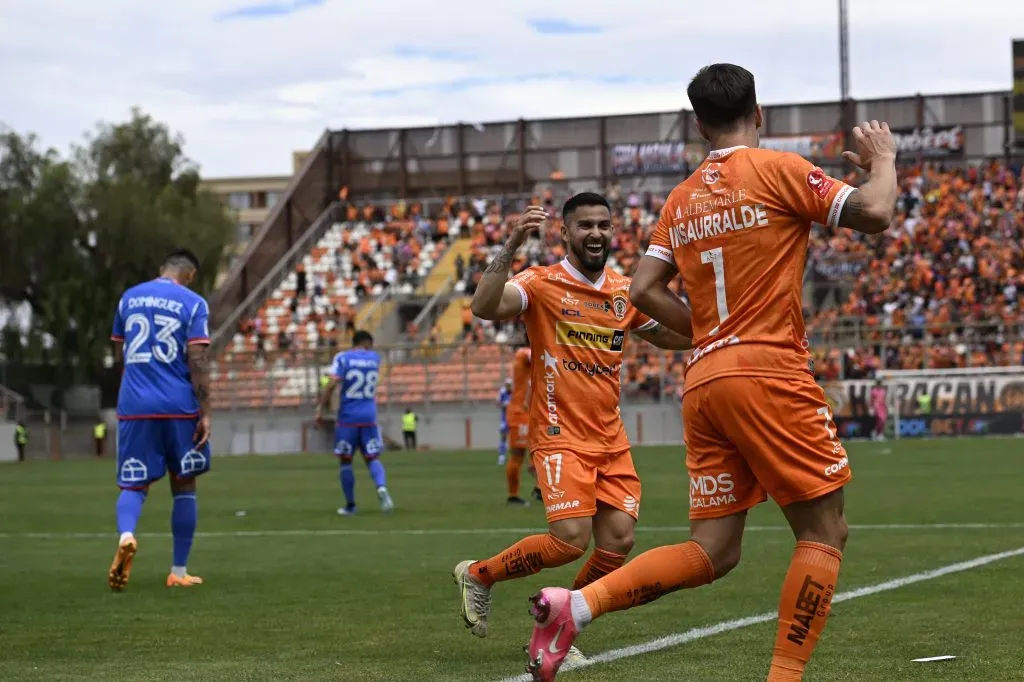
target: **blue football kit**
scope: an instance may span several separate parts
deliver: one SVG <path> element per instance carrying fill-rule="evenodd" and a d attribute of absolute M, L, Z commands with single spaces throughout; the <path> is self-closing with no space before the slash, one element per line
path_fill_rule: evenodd
<path fill-rule="evenodd" d="M 499 425 L 500 434 L 503 438 L 508 435 L 509 429 L 507 415 L 507 409 L 512 397 L 512 393 L 510 389 L 503 387 L 499 390 L 498 403 L 500 410 L 500 427 Z"/>
<path fill-rule="evenodd" d="M 356 349 L 336 354 L 330 374 L 340 383 L 340 401 L 335 432 L 335 454 L 344 458 L 351 458 L 357 450 L 367 459 L 379 456 L 383 447 L 377 420 L 376 390 L 380 371 L 380 359 L 378 354 L 372 350 Z"/>
<path fill-rule="evenodd" d="M 189 344 L 209 344 L 208 305 L 201 296 L 169 279 L 159 278 L 130 288 L 121 298 L 114 318 L 112 339 L 123 343 L 123 372 L 117 405 L 118 429 L 117 483 L 121 488 L 143 488 L 164 476 L 168 470 L 176 477 L 184 478 L 202 474 L 210 469 L 210 448 L 208 443 L 197 449 L 192 445 L 200 410 L 193 388 L 187 358 Z"/>
<path fill-rule="evenodd" d="M 121 490 L 116 506 L 116 518 L 120 541 L 108 577 L 111 589 L 122 590 L 127 582 L 137 545 L 134 535 L 151 483 L 170 473 L 179 481 L 191 479 L 209 470 L 211 463 L 210 444 L 195 447 L 194 437 L 200 415 L 200 406 L 193 389 L 188 361 L 189 348 L 195 344 L 209 344 L 208 305 L 202 297 L 173 280 L 161 277 L 128 289 L 120 299 L 114 317 L 111 339 L 122 344 L 123 371 L 117 404 L 117 483 Z M 187 574 L 186 568 L 197 525 L 197 502 L 194 488 L 182 486 L 174 491 L 171 514 L 172 544 L 172 567 L 166 583 L 169 587 L 201 584 L 202 579 Z"/>
<path fill-rule="evenodd" d="M 338 510 L 339 514 L 348 515 L 355 513 L 356 506 L 354 497 L 355 481 L 352 460 L 357 451 L 362 454 L 377 491 L 378 498 L 384 511 L 390 511 L 394 506 L 386 487 L 386 472 L 379 458 L 383 450 L 383 441 L 378 423 L 376 391 L 380 375 L 380 356 L 369 348 L 358 348 L 336 354 L 329 374 L 339 385 L 340 400 L 335 431 L 335 453 L 340 459 L 340 483 L 347 504 Z"/>

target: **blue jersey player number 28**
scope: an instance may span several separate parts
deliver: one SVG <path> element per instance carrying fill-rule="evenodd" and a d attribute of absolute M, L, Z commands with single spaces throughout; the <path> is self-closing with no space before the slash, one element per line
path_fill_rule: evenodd
<path fill-rule="evenodd" d="M 341 462 L 340 479 L 346 505 L 338 510 L 339 515 L 347 516 L 355 513 L 356 508 L 354 494 L 355 479 L 351 464 L 356 451 L 362 454 L 377 490 L 378 498 L 384 511 L 390 511 L 393 505 L 386 487 L 385 469 L 379 459 L 384 448 L 377 415 L 377 389 L 380 376 L 380 357 L 373 349 L 373 336 L 363 330 L 353 334 L 353 349 L 339 353 L 334 358 L 330 372 L 330 380 L 317 409 L 317 422 L 322 421 L 324 409 L 334 391 L 339 389 L 340 401 L 334 433 L 334 452 Z"/>

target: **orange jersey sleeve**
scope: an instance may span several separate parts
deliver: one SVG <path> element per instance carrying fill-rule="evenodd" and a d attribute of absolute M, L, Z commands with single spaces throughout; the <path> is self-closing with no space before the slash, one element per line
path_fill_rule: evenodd
<path fill-rule="evenodd" d="M 822 170 L 803 158 L 793 153 L 779 153 L 775 160 L 775 185 L 778 200 L 782 207 L 789 210 L 793 215 L 804 219 L 833 227 L 838 227 L 838 220 L 846 200 L 856 190 L 845 183 L 829 176 Z"/>
<path fill-rule="evenodd" d="M 671 224 L 671 217 L 670 210 L 673 210 L 673 205 L 670 201 L 665 203 L 660 214 L 645 255 L 651 256 L 670 264 L 676 265 L 673 257 L 672 246 L 669 232 Z M 677 205 L 674 210 L 679 210 Z"/>

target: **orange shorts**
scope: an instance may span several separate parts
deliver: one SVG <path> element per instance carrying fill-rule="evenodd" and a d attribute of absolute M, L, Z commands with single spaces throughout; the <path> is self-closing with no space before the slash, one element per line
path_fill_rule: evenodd
<path fill-rule="evenodd" d="M 846 452 L 840 440 L 822 389 L 807 375 L 784 379 L 761 377 L 724 377 L 710 381 L 686 392 L 683 401 L 684 438 L 686 445 L 686 462 L 690 480 L 690 519 L 718 518 L 744 511 L 766 500 L 769 494 L 781 506 L 816 498 L 843 487 L 852 477 Z"/>
<path fill-rule="evenodd" d="M 509 422 L 509 431 L 508 440 L 510 449 L 517 449 L 528 450 L 529 446 L 529 425 L 527 421 L 515 422 Z"/>
<path fill-rule="evenodd" d="M 531 455 L 533 464 L 537 472 L 537 483 L 542 492 L 548 524 L 566 518 L 591 517 L 596 513 L 598 501 L 631 515 L 634 519 L 638 518 L 641 493 L 641 485 L 629 450 L 611 455 L 602 454 L 598 455 L 578 453 L 562 449 L 536 450 Z"/>

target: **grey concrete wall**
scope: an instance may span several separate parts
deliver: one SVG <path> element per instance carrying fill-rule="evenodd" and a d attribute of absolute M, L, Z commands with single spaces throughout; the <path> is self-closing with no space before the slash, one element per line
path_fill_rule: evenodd
<path fill-rule="evenodd" d="M 214 416 L 211 446 L 215 454 L 263 454 L 306 451 L 327 452 L 332 449 L 333 428 L 314 428 L 310 409 L 268 412 L 221 412 Z M 469 448 L 478 449 L 497 448 L 499 413 L 495 406 L 489 405 L 425 406 L 412 406 L 419 416 L 418 440 L 421 447 L 445 450 Z M 682 444 L 682 423 L 678 404 L 623 406 L 622 415 L 631 442 L 635 445 Z M 400 411 L 383 410 L 380 416 L 381 428 L 386 438 L 402 443 Z"/>

